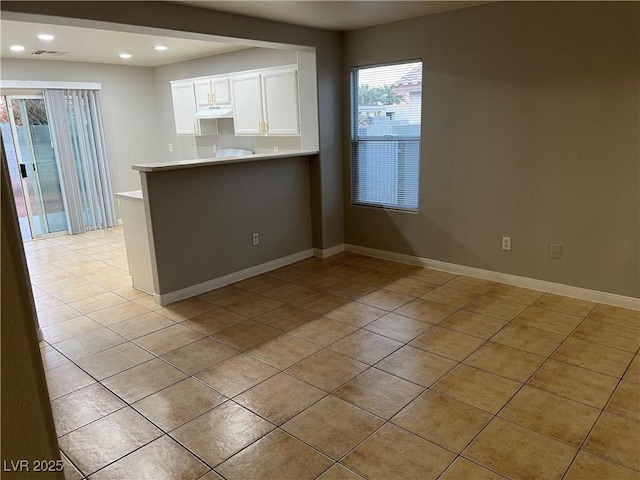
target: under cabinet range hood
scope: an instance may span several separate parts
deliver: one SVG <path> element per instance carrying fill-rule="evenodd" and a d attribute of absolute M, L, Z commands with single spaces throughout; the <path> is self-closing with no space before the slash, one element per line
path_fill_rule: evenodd
<path fill-rule="evenodd" d="M 233 118 L 233 112 L 231 106 L 211 106 L 209 107 L 203 108 L 197 111 L 195 118 L 198 119 L 225 118 Z"/>

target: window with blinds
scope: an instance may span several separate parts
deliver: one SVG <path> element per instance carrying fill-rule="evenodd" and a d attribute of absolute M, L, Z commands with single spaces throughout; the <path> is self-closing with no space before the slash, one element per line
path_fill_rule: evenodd
<path fill-rule="evenodd" d="M 418 211 L 421 119 L 422 89 L 422 61 L 400 63 L 366 67 L 351 68 L 352 151 L 352 204 L 411 211 Z"/>

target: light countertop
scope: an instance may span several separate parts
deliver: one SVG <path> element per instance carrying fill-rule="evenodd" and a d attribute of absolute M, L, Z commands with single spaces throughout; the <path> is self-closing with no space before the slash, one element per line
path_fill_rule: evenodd
<path fill-rule="evenodd" d="M 281 149 L 279 152 L 259 153 L 244 156 L 221 158 L 211 158 L 187 160 L 183 160 L 168 162 L 137 164 L 132 166 L 133 169 L 144 172 L 154 172 L 181 169 L 231 164 L 267 160 L 272 159 L 293 157 L 314 155 L 319 152 L 316 150 L 297 150 Z"/>
<path fill-rule="evenodd" d="M 134 191 L 131 191 L 115 193 L 115 196 L 119 198 L 131 199 L 136 200 L 142 200 L 143 198 L 142 190 L 138 190 Z"/>

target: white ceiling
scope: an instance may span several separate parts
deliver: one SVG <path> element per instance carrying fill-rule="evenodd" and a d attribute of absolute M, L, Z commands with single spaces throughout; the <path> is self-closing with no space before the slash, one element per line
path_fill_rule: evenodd
<path fill-rule="evenodd" d="M 101 30 L 87 28 L 1 20 L 0 55 L 4 58 L 19 58 L 117 64 L 152 67 L 244 49 L 250 47 L 234 43 L 222 43 L 163 36 Z M 26 46 L 25 52 L 18 53 L 10 51 L 9 47 L 16 44 Z M 37 36 L 44 33 L 54 35 L 55 39 L 51 41 L 38 40 Z M 58 51 L 62 54 L 49 54 L 33 55 L 35 50 Z M 157 45 L 164 45 L 169 49 L 160 53 L 152 48 Z M 122 60 L 118 55 L 125 52 L 131 54 L 132 59 Z"/>
<path fill-rule="evenodd" d="M 219 1 L 197 0 L 173 0 L 172 3 L 186 4 L 198 7 L 305 26 L 338 31 L 351 30 L 416 17 L 485 4 L 493 2 L 485 1 L 460 1 L 456 0 L 440 1 L 432 1 L 416 0 L 412 1 L 366 0 L 326 1 L 296 0 L 267 0 L 257 1 L 245 0 L 237 1 L 225 0 Z"/>
<path fill-rule="evenodd" d="M 4 58 L 21 58 L 130 65 L 151 67 L 230 52 L 261 45 L 255 42 L 240 44 L 238 40 L 215 37 L 208 39 L 180 38 L 180 32 L 159 32 L 152 34 L 131 33 L 70 26 L 23 22 L 1 19 L 0 24 L 0 56 Z M 354 29 L 415 17 L 490 3 L 485 1 L 417 1 L 361 0 L 325 1 L 289 0 L 236 1 L 176 0 L 171 2 L 299 25 L 338 31 Z M 8 47 L 16 44 L 25 46 L 25 52 L 11 52 Z M 38 40 L 37 36 L 44 33 L 54 35 L 55 39 L 51 41 Z M 165 52 L 157 52 L 152 48 L 159 44 L 169 47 Z M 61 52 L 57 54 L 47 53 L 39 55 L 32 54 L 38 50 Z M 125 60 L 119 58 L 119 53 L 130 53 L 132 58 Z"/>

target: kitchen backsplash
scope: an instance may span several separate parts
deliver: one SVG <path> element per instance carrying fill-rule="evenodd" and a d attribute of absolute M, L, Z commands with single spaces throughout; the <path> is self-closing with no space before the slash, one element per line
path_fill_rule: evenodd
<path fill-rule="evenodd" d="M 245 136 L 234 136 L 233 119 L 218 119 L 219 134 L 214 136 L 190 137 L 195 139 L 197 154 L 197 158 L 209 158 L 214 156 L 213 145 L 215 144 L 217 149 L 224 148 L 246 148 L 254 151 L 261 150 L 271 151 L 276 146 L 280 149 L 301 149 L 300 137 L 290 137 L 268 136 L 261 137 Z"/>

